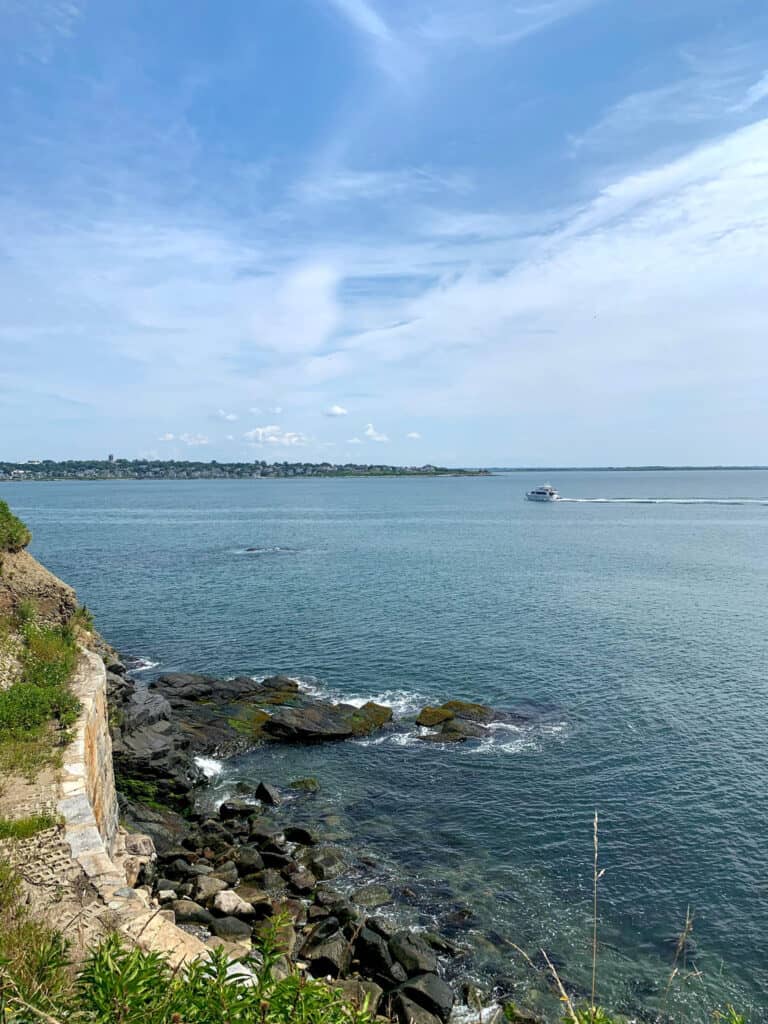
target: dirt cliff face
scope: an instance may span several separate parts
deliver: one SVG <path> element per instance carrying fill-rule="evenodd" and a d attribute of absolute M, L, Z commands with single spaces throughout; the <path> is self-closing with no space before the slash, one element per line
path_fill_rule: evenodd
<path fill-rule="evenodd" d="M 39 620 L 53 624 L 65 624 L 78 606 L 75 591 L 43 566 L 25 550 L 15 552 L 3 552 L 0 556 L 1 569 L 0 578 L 0 618 L 12 615 L 22 602 L 29 601 L 34 604 Z"/>

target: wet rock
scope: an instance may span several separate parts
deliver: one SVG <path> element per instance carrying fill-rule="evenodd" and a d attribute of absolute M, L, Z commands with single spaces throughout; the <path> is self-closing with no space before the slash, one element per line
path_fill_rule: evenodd
<path fill-rule="evenodd" d="M 229 890 L 218 892 L 214 897 L 213 904 L 213 909 L 219 913 L 228 916 L 233 916 L 245 919 L 252 919 L 255 915 L 254 906 L 240 897 L 236 892 Z"/>
<path fill-rule="evenodd" d="M 389 941 L 389 949 L 393 959 L 398 961 L 405 969 L 409 977 L 437 971 L 437 958 L 434 952 L 426 943 L 413 933 L 406 930 L 402 930 L 395 933 Z"/>
<path fill-rule="evenodd" d="M 349 944 L 340 929 L 338 920 L 330 917 L 314 926 L 301 949 L 301 957 L 308 962 L 310 971 L 316 977 L 330 976 L 336 978 L 345 972 L 349 965 L 351 958 Z"/>
<path fill-rule="evenodd" d="M 284 871 L 284 875 L 292 889 L 301 895 L 308 895 L 313 891 L 317 883 L 316 877 L 309 869 L 295 863 Z"/>
<path fill-rule="evenodd" d="M 383 886 L 371 883 L 356 890 L 352 893 L 352 899 L 361 906 L 367 908 L 375 908 L 392 902 L 393 898 L 391 892 Z"/>
<path fill-rule="evenodd" d="M 445 708 L 441 707 L 425 706 L 416 719 L 416 725 L 423 727 L 434 727 L 440 725 L 453 717 L 453 713 Z"/>
<path fill-rule="evenodd" d="M 493 708 L 477 703 L 458 700 L 451 700 L 440 706 L 445 710 L 449 712 L 455 717 L 479 723 L 488 723 L 495 719 L 497 714 Z"/>
<path fill-rule="evenodd" d="M 282 798 L 276 787 L 262 781 L 257 787 L 255 793 L 256 798 L 268 806 L 279 806 L 282 802 Z"/>
<path fill-rule="evenodd" d="M 256 923 L 253 930 L 256 936 L 262 937 L 268 933 L 274 936 L 277 943 L 286 956 L 293 956 L 297 943 L 298 939 L 296 931 L 292 923 L 288 922 L 284 923 L 275 929 L 273 919 L 269 918 Z"/>
<path fill-rule="evenodd" d="M 446 1024 L 450 1016 L 454 1001 L 454 995 L 450 986 L 436 974 L 426 973 L 409 979 L 397 990 L 404 996 L 436 1016 Z"/>
<path fill-rule="evenodd" d="M 196 864 L 190 866 L 190 874 L 196 877 L 201 877 L 212 874 L 214 870 L 210 864 L 197 862 Z"/>
<path fill-rule="evenodd" d="M 224 801 L 219 808 L 219 815 L 222 820 L 227 820 L 241 818 L 248 818 L 255 813 L 256 809 L 254 805 L 244 800 L 233 800 Z"/>
<path fill-rule="evenodd" d="M 457 718 L 453 718 L 442 726 L 440 732 L 440 736 L 447 741 L 459 741 L 472 738 L 484 738 L 490 735 L 490 729 L 473 721 Z"/>
<path fill-rule="evenodd" d="M 359 933 L 354 945 L 355 955 L 360 964 L 364 974 L 368 975 L 388 977 L 394 962 L 387 943 L 386 939 L 367 927 L 363 927 Z"/>
<path fill-rule="evenodd" d="M 287 841 L 305 846 L 312 846 L 316 845 L 318 840 L 316 832 L 308 827 L 297 825 L 289 825 L 284 828 L 283 833 Z"/>
<path fill-rule="evenodd" d="M 262 849 L 262 857 L 265 867 L 283 871 L 291 866 L 294 862 L 290 856 L 284 853 L 280 853 L 265 849 Z"/>
<path fill-rule="evenodd" d="M 243 921 L 233 915 L 220 918 L 213 918 L 209 926 L 211 932 L 219 938 L 231 941 L 251 940 L 252 928 Z"/>
<path fill-rule="evenodd" d="M 430 1012 L 403 994 L 398 992 L 391 1000 L 391 1012 L 400 1024 L 440 1024 L 440 1018 Z"/>
<path fill-rule="evenodd" d="M 282 707 L 277 709 L 263 727 L 265 735 L 282 741 L 304 743 L 338 740 L 369 735 L 391 720 L 392 710 L 371 701 L 359 708 L 345 704 L 328 704 L 316 702 L 300 707 Z"/>
<path fill-rule="evenodd" d="M 336 877 L 343 872 L 346 865 L 343 856 L 335 849 L 331 847 L 316 847 L 308 849 L 302 859 L 311 872 L 320 880 L 328 880 Z"/>
<path fill-rule="evenodd" d="M 319 791 L 320 787 L 318 780 L 313 777 L 306 777 L 294 780 L 289 783 L 289 788 L 309 793 L 316 793 Z"/>
<path fill-rule="evenodd" d="M 253 820 L 250 824 L 249 834 L 252 841 L 260 848 L 268 843 L 273 842 L 279 834 L 274 827 L 271 827 L 257 820 Z"/>
<path fill-rule="evenodd" d="M 171 903 L 171 908 L 175 915 L 176 924 L 197 924 L 208 928 L 214 919 L 212 914 L 197 903 L 190 900 L 181 899 Z"/>

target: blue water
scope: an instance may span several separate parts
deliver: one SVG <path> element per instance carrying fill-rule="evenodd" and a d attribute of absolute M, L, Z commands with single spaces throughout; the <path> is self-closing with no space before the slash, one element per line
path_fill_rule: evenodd
<path fill-rule="evenodd" d="M 589 982 L 592 813 L 600 810 L 602 878 L 600 995 L 618 1008 L 660 1008 L 672 957 L 671 944 L 689 905 L 695 912 L 696 965 L 703 977 L 673 984 L 667 1004 L 688 1007 L 688 1020 L 706 1020 L 705 1008 L 733 1000 L 761 1021 L 768 1019 L 768 675 L 766 669 L 768 586 L 768 506 L 768 472 L 563 473 L 553 481 L 565 497 L 666 499 L 661 502 L 525 503 L 522 492 L 542 482 L 541 475 L 513 474 L 484 478 L 3 484 L 0 493 L 34 529 L 33 553 L 75 587 L 114 646 L 171 670 L 293 674 L 330 693 L 361 698 L 386 694 L 401 710 L 458 696 L 509 707 L 530 701 L 542 713 L 528 729 L 495 733 L 491 742 L 459 748 L 435 747 L 398 736 L 379 742 L 257 752 L 230 769 L 244 778 L 316 775 L 323 786 L 322 806 L 343 841 L 365 845 L 386 871 L 478 911 L 471 937 L 484 970 L 511 977 L 533 1004 L 553 1005 L 504 939 L 534 952 L 542 945 L 560 957 L 568 978 L 585 987 Z"/>

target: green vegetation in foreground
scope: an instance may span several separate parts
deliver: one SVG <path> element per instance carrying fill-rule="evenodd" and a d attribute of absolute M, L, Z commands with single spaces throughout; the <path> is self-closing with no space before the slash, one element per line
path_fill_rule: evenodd
<path fill-rule="evenodd" d="M 28 839 L 40 832 L 54 827 L 57 823 L 57 818 L 45 812 L 27 817 L 18 819 L 8 819 L 0 816 L 0 839 L 18 839 L 23 840 Z"/>
<path fill-rule="evenodd" d="M 277 941 L 280 920 L 262 937 L 252 956 L 239 961 L 252 975 L 252 984 L 244 984 L 231 977 L 231 964 L 221 949 L 214 951 L 210 960 L 190 963 L 184 971 L 173 970 L 163 955 L 127 948 L 114 936 L 97 946 L 76 972 L 70 963 L 68 945 L 59 932 L 30 920 L 23 904 L 20 883 L 8 866 L 0 863 L 0 1024 L 66 1024 L 284 1024 L 370 1024 L 373 1016 L 365 1009 L 357 1009 L 343 999 L 339 992 L 323 981 L 306 979 L 293 969 L 284 975 L 285 956 Z"/>
<path fill-rule="evenodd" d="M 18 552 L 28 545 L 31 539 L 31 533 L 27 526 L 11 512 L 8 504 L 4 501 L 0 501 L 0 552 Z"/>
<path fill-rule="evenodd" d="M 257 942 L 252 955 L 238 961 L 251 976 L 247 985 L 231 976 L 231 964 L 220 947 L 209 960 L 192 962 L 182 971 L 172 969 L 164 955 L 126 948 L 117 937 L 110 937 L 93 949 L 78 970 L 70 962 L 68 943 L 58 931 L 30 919 L 24 903 L 20 882 L 10 867 L 0 861 L 0 1024 L 121 1024 L 373 1024 L 374 1018 L 367 1008 L 354 1008 L 329 982 L 304 978 L 286 959 L 278 937 L 285 920 L 277 917 Z M 618 1020 L 597 1006 L 575 1007 L 565 995 L 563 1021 L 567 1024 L 618 1024 Z M 731 1008 L 701 1018 L 700 1024 L 712 1020 L 725 1024 L 746 1024 L 744 1017 Z M 505 1018 L 511 1022 L 522 1019 L 514 1006 L 505 1009 Z M 679 1024 L 672 1015 L 664 1017 L 668 1024 Z"/>

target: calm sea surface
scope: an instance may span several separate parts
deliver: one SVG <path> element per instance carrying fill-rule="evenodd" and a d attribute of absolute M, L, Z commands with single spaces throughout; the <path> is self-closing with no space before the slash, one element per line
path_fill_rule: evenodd
<path fill-rule="evenodd" d="M 2 484 L 0 493 L 34 529 L 33 553 L 75 587 L 117 649 L 157 662 L 155 671 L 179 669 L 217 673 L 289 673 L 330 694 L 390 701 L 402 716 L 425 703 L 460 697 L 508 707 L 530 705 L 538 714 L 529 728 L 496 731 L 490 741 L 461 747 L 432 746 L 405 735 L 320 748 L 260 750 L 229 767 L 217 787 L 263 776 L 279 783 L 311 773 L 323 784 L 319 806 L 339 839 L 373 855 L 382 881 L 408 883 L 414 921 L 443 924 L 447 910 L 469 906 L 475 913 L 469 933 L 483 971 L 531 986 L 530 999 L 552 1007 L 506 941 L 556 954 L 569 981 L 589 986 L 592 811 L 599 809 L 603 866 L 600 993 L 621 1009 L 658 1008 L 687 906 L 696 912 L 692 958 L 704 977 L 673 986 L 670 1002 L 698 1008 L 731 1001 L 751 1010 L 752 1021 L 768 1021 L 768 472 L 564 473 L 552 481 L 566 498 L 657 498 L 665 501 L 525 503 L 523 491 L 542 482 L 540 475 L 512 474 L 486 478 Z"/>

